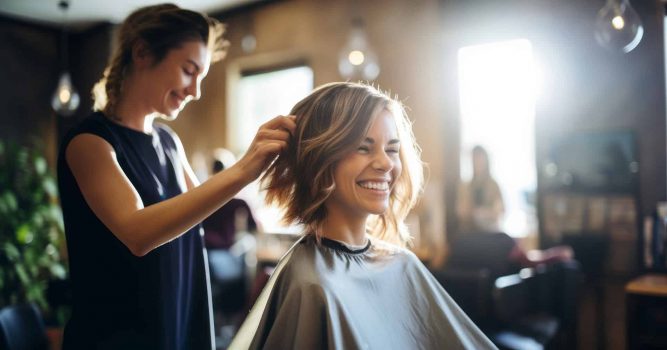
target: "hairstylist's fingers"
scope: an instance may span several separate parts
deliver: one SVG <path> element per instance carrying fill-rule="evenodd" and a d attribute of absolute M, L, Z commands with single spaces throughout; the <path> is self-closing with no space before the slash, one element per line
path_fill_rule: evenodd
<path fill-rule="evenodd" d="M 294 116 L 278 116 L 263 124 L 259 129 L 245 155 L 240 159 L 238 163 L 248 176 L 249 178 L 254 179 L 258 177 L 271 163 L 275 157 L 287 148 L 291 133 L 293 133 L 296 127 Z"/>
<path fill-rule="evenodd" d="M 257 138 L 259 140 L 265 140 L 269 141 L 274 140 L 280 140 L 285 141 L 289 140 L 290 133 L 282 129 L 261 129 L 258 131 Z"/>
<path fill-rule="evenodd" d="M 259 129 L 283 129 L 289 132 L 290 134 L 293 133 L 296 127 L 295 116 L 278 116 L 263 124 Z"/>
<path fill-rule="evenodd" d="M 268 154 L 274 156 L 278 155 L 282 151 L 287 148 L 287 142 L 283 141 L 271 141 L 273 142 L 269 142 L 264 145 L 265 151 Z"/>
<path fill-rule="evenodd" d="M 287 141 L 283 140 L 259 140 L 256 138 L 244 156 L 237 163 L 244 171 L 251 180 L 256 179 L 271 163 L 275 157 L 283 151 L 287 146 Z"/>

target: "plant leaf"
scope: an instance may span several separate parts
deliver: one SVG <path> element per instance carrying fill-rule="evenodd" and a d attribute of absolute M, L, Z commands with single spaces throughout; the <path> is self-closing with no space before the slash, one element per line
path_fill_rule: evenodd
<path fill-rule="evenodd" d="M 30 280 L 28 275 L 23 265 L 18 263 L 15 266 L 15 271 L 16 271 L 19 278 L 19 279 L 24 286 L 29 284 Z"/>
<path fill-rule="evenodd" d="M 42 157 L 40 156 L 36 156 L 34 160 L 34 166 L 35 170 L 38 175 L 42 175 L 46 174 L 47 166 L 46 160 Z"/>
<path fill-rule="evenodd" d="M 20 253 L 17 247 L 11 243 L 7 242 L 4 247 L 7 257 L 10 262 L 14 262 L 18 260 L 20 257 Z"/>
<path fill-rule="evenodd" d="M 16 231 L 16 240 L 21 244 L 27 244 L 31 242 L 33 238 L 32 234 L 30 230 L 30 226 L 28 224 L 24 224 L 20 226 L 19 226 Z"/>
<path fill-rule="evenodd" d="M 57 263 L 53 263 L 50 267 L 50 271 L 53 276 L 59 279 L 63 279 L 66 277 L 66 273 L 65 269 L 62 264 Z"/>

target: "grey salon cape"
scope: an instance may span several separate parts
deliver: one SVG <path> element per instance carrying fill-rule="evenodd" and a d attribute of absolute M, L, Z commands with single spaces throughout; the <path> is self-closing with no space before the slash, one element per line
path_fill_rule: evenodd
<path fill-rule="evenodd" d="M 475 326 L 412 252 L 371 237 L 365 247 L 352 247 L 341 242 L 322 238 L 320 245 L 312 235 L 306 235 L 295 244 L 281 260 L 232 343 L 229 349 L 468 349 L 497 349 L 486 336 Z"/>

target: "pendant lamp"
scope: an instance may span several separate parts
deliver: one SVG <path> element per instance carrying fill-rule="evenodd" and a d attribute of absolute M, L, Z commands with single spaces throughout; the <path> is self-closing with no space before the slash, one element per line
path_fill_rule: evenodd
<path fill-rule="evenodd" d="M 618 51 L 628 53 L 637 47 L 643 36 L 644 31 L 641 19 L 628 0 L 607 0 L 604 7 L 600 9 L 597 15 L 595 26 L 595 37 L 598 43 L 602 46 L 613 51 Z"/>
<path fill-rule="evenodd" d="M 375 53 L 370 46 L 367 39 L 363 21 L 359 17 L 352 19 L 352 25 L 346 45 L 342 49 L 339 54 L 339 72 L 344 79 L 360 79 L 370 81 L 378 77 L 380 72 L 380 68 L 377 57 Z"/>
<path fill-rule="evenodd" d="M 61 62 L 62 72 L 59 79 L 58 84 L 51 100 L 51 105 L 55 112 L 63 116 L 71 116 L 78 108 L 80 100 L 78 93 L 72 84 L 71 77 L 68 71 L 68 51 L 66 25 L 66 17 L 69 6 L 69 0 L 61 0 L 58 5 L 63 13 L 63 22 L 61 34 L 60 56 Z"/>

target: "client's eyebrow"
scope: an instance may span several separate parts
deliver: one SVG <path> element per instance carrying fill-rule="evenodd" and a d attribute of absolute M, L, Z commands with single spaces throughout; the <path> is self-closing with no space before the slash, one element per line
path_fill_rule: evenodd
<path fill-rule="evenodd" d="M 370 137 L 367 137 L 364 139 L 364 143 L 374 144 L 375 142 L 375 140 L 374 139 Z M 400 140 L 398 139 L 392 139 L 388 141 L 388 144 L 391 145 L 400 143 Z"/>

